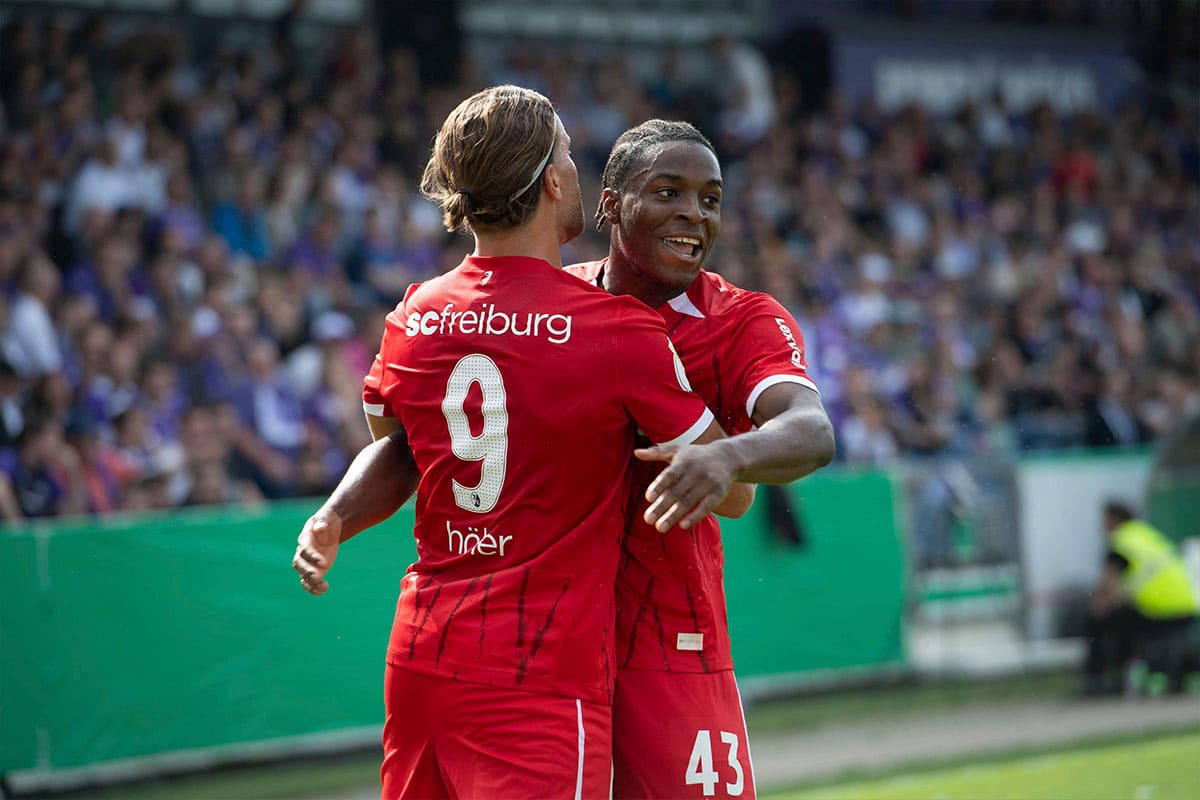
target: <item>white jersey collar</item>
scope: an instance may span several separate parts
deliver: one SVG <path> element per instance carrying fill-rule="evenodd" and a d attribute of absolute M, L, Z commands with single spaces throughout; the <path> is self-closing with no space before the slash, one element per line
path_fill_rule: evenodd
<path fill-rule="evenodd" d="M 668 301 L 669 306 L 679 313 L 702 319 L 705 319 L 705 314 L 694 304 L 685 292 Z"/>

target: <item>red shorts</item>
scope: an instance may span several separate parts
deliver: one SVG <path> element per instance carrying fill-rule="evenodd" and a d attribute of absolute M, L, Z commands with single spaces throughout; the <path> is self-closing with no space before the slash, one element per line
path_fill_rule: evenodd
<path fill-rule="evenodd" d="M 669 798 L 733 798 L 752 799 L 756 795 L 740 693 L 732 671 L 709 673 L 672 673 L 645 670 L 623 669 L 618 673 L 613 709 L 614 800 Z"/>
<path fill-rule="evenodd" d="M 388 664 L 385 676 L 386 717 L 383 734 L 382 800 L 402 798 L 609 798 L 611 776 L 611 716 L 609 707 L 575 699 L 483 685 L 424 675 Z"/>

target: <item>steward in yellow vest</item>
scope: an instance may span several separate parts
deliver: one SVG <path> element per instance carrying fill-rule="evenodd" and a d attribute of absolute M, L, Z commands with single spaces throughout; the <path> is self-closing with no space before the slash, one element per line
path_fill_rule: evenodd
<path fill-rule="evenodd" d="M 1091 595 L 1086 633 L 1088 644 L 1084 690 L 1086 694 L 1107 694 L 1121 691 L 1126 667 L 1136 658 L 1150 662 L 1151 669 L 1167 673 L 1171 686 L 1178 687 L 1187 664 L 1194 656 L 1191 651 L 1200 647 L 1196 629 L 1200 603 L 1184 564 L 1171 541 L 1144 521 L 1138 520 L 1126 505 L 1110 501 L 1104 508 L 1104 526 L 1108 539 L 1108 550 L 1101 578 Z"/>
<path fill-rule="evenodd" d="M 1196 616 L 1200 608 L 1185 565 L 1179 556 L 1173 543 L 1153 527 L 1139 520 L 1132 519 L 1117 526 L 1110 535 L 1110 552 L 1124 559 L 1127 565 L 1120 577 L 1122 589 L 1135 610 L 1147 618 L 1160 620 Z"/>

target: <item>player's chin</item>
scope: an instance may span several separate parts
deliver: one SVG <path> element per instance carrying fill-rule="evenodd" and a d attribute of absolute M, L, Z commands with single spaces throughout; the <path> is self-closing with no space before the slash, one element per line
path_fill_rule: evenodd
<path fill-rule="evenodd" d="M 662 270 L 672 283 L 681 283 L 686 286 L 699 273 L 707 254 L 703 249 L 697 248 L 695 254 L 684 254 L 664 244 L 659 247 L 658 261 Z"/>

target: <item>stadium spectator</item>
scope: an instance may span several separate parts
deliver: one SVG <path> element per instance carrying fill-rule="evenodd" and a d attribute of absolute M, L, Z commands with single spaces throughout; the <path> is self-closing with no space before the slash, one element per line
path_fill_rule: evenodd
<path fill-rule="evenodd" d="M 232 398 L 239 423 L 234 441 L 238 453 L 246 462 L 254 482 L 268 499 L 295 495 L 297 478 L 297 462 L 304 451 L 307 440 L 306 420 L 301 402 L 279 369 L 279 347 L 273 339 L 259 338 L 249 344 L 247 359 L 247 377 L 234 390 Z"/>
<path fill-rule="evenodd" d="M 6 451 L 0 464 L 22 516 L 30 518 L 78 514 L 85 510 L 84 482 L 80 458 L 76 450 L 66 443 L 64 427 L 58 419 L 49 415 L 37 415 L 27 421 L 19 439 L 16 452 Z"/>
<path fill-rule="evenodd" d="M 235 423 L 228 406 L 213 406 L 198 403 L 185 411 L 182 419 L 180 436 L 187 459 L 183 482 L 184 506 L 236 503 L 241 504 L 255 504 L 263 501 L 263 496 L 253 482 L 235 477 L 233 470 L 234 456 L 231 430 Z"/>
<path fill-rule="evenodd" d="M 58 334 L 51 313 L 61 289 L 62 279 L 56 266 L 41 252 L 32 252 L 26 258 L 17 276 L 17 292 L 8 310 L 2 346 L 5 357 L 18 374 L 30 380 L 60 372 L 63 368 L 63 356 Z"/>
<path fill-rule="evenodd" d="M 23 386 L 19 375 L 7 360 L 0 358 L 0 448 L 6 449 L 15 446 L 24 427 L 25 421 Z"/>
<path fill-rule="evenodd" d="M 231 254 L 245 256 L 256 262 L 262 262 L 270 256 L 271 248 L 265 203 L 266 187 L 266 178 L 260 170 L 252 169 L 242 175 L 235 200 L 218 204 L 213 214 L 212 227 L 225 241 Z"/>

